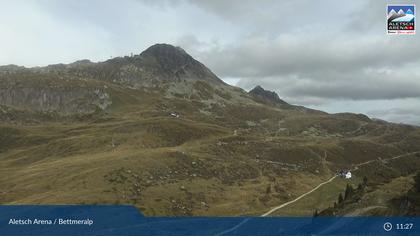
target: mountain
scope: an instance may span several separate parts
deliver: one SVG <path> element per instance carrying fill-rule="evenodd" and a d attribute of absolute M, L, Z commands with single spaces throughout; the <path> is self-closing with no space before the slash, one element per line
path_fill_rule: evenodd
<path fill-rule="evenodd" d="M 157 44 L 150 47 L 139 55 L 137 58 L 139 67 L 150 71 L 156 78 L 171 79 L 177 78 L 180 79 L 199 79 L 217 83 L 224 83 L 218 77 L 202 64 L 194 59 L 181 48 L 166 44 Z"/>
<path fill-rule="evenodd" d="M 225 83 L 202 64 L 190 56 L 181 48 L 166 44 L 155 44 L 140 54 L 130 57 L 122 57 L 114 58 L 104 62 L 93 63 L 88 60 L 81 60 L 67 65 L 63 64 L 50 65 L 46 67 L 26 68 L 12 65 L 0 67 L 0 77 L 4 77 L 0 81 L 0 104 L 19 108 L 43 111 L 58 111 L 64 113 L 91 113 L 97 109 L 103 110 L 113 102 L 109 98 L 108 83 L 133 88 L 155 87 L 166 88 L 167 95 L 178 95 L 182 94 L 191 96 L 194 90 L 193 85 L 199 86 L 200 81 L 218 86 L 227 87 Z"/>
<path fill-rule="evenodd" d="M 397 15 L 397 13 L 393 8 L 388 14 L 388 18 L 392 16 Z"/>
<path fill-rule="evenodd" d="M 249 92 L 249 94 L 250 94 L 256 98 L 256 99 L 261 101 L 267 103 L 282 105 L 289 105 L 288 103 L 280 99 L 277 93 L 263 89 L 262 87 L 258 85 Z"/>
<path fill-rule="evenodd" d="M 402 9 L 399 10 L 398 13 L 393 9 L 389 12 L 388 17 L 388 23 L 391 22 L 395 22 L 399 20 L 401 18 L 405 17 L 406 15 Z"/>
<path fill-rule="evenodd" d="M 281 215 L 311 215 L 317 207 L 320 211 L 332 206 L 339 192 L 349 183 L 357 185 L 367 176 L 370 184 L 369 191 L 376 192 L 375 199 L 395 197 L 403 191 L 389 189 L 387 184 L 399 181 L 399 177 L 407 178 L 419 169 L 420 164 L 415 152 L 420 150 L 420 131 L 419 127 L 376 120 L 361 114 L 344 113 L 332 114 L 286 103 L 277 94 L 258 86 L 249 92 L 225 83 L 206 67 L 180 48 L 165 44 L 157 44 L 137 55 L 113 58 L 104 62 L 78 61 L 68 64 L 58 64 L 41 67 L 28 68 L 11 65 L 0 67 L 0 204 L 133 204 L 148 215 L 184 216 L 189 215 L 260 215 L 273 207 L 294 199 L 335 175 L 340 170 L 354 169 L 352 180 L 336 179 L 325 185 L 312 195 L 305 196 L 305 202 L 298 202 L 275 213 Z"/>
<path fill-rule="evenodd" d="M 412 10 L 410 9 L 408 9 L 405 14 L 414 14 Z"/>

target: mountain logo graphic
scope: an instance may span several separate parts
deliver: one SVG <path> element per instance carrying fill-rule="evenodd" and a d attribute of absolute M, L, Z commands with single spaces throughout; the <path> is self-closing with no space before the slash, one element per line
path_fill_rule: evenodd
<path fill-rule="evenodd" d="M 414 4 L 387 4 L 387 10 L 386 14 L 387 18 L 387 34 L 415 34 L 415 22 L 416 18 L 415 16 L 416 10 Z"/>

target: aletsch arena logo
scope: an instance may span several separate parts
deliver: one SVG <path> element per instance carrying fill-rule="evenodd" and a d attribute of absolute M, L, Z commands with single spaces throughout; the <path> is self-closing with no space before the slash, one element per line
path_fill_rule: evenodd
<path fill-rule="evenodd" d="M 387 34 L 415 34 L 415 5 L 413 4 L 405 4 L 407 5 L 399 4 L 388 4 L 387 7 Z"/>

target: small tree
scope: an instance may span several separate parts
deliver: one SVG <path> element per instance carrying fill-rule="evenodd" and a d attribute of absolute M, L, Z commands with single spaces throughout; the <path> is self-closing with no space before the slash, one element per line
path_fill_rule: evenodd
<path fill-rule="evenodd" d="M 420 193 L 420 171 L 418 171 L 414 178 L 415 184 L 414 182 L 415 188 L 415 190 Z"/>
<path fill-rule="evenodd" d="M 338 204 L 342 203 L 344 199 L 343 200 L 343 196 L 341 192 L 338 197 Z"/>
<path fill-rule="evenodd" d="M 344 199 L 348 199 L 353 195 L 354 191 L 353 187 L 351 186 L 353 185 L 347 184 L 345 191 Z"/>
<path fill-rule="evenodd" d="M 363 185 L 366 186 L 367 186 L 367 184 L 368 180 L 366 176 L 364 176 L 363 179 Z"/>

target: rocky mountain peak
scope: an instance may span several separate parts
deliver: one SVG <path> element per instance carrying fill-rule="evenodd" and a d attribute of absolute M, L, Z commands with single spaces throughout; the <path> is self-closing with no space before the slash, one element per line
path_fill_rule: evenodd
<path fill-rule="evenodd" d="M 160 68 L 169 71 L 174 71 L 178 70 L 187 66 L 199 66 L 197 61 L 196 61 L 188 54 L 182 48 L 167 44 L 155 44 L 144 51 L 139 55 L 143 60 L 147 60 L 151 63 L 157 63 Z"/>
<path fill-rule="evenodd" d="M 142 66 L 144 66 L 151 69 L 154 73 L 158 73 L 159 77 L 174 78 L 184 78 L 201 79 L 216 82 L 223 82 L 206 67 L 187 53 L 185 50 L 180 47 L 175 46 L 168 44 L 156 44 L 143 51 L 139 56 Z"/>
<path fill-rule="evenodd" d="M 272 91 L 266 90 L 259 85 L 258 85 L 248 93 L 258 100 L 262 101 L 266 103 L 271 103 L 283 105 L 289 105 L 288 103 L 279 98 L 278 94 Z"/>
<path fill-rule="evenodd" d="M 174 46 L 169 44 L 161 43 L 159 44 L 155 44 L 151 46 L 144 51 L 139 55 L 144 56 L 152 56 L 157 58 L 158 59 L 162 59 L 166 58 L 169 59 L 173 59 L 179 62 L 183 61 L 181 60 L 187 61 L 193 58 L 184 51 L 181 47 Z"/>

